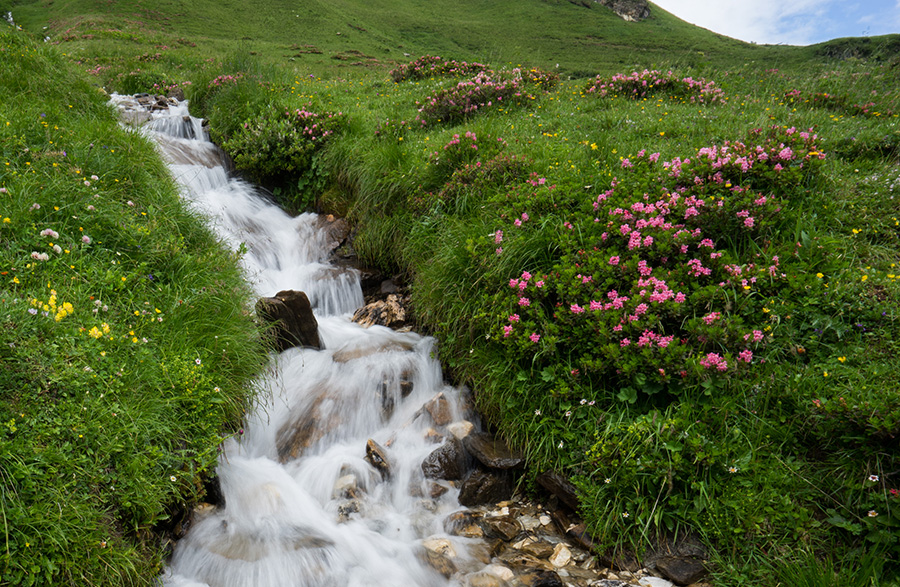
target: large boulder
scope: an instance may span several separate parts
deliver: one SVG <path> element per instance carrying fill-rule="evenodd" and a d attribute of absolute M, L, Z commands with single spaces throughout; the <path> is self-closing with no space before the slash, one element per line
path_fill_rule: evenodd
<path fill-rule="evenodd" d="M 466 455 L 461 442 L 452 436 L 448 441 L 433 451 L 422 463 L 421 467 L 425 477 L 431 479 L 458 480 L 462 479 L 466 472 Z"/>
<path fill-rule="evenodd" d="M 256 312 L 260 319 L 273 325 L 268 331 L 273 348 L 278 352 L 294 347 L 309 347 L 317 349 L 322 348 L 318 332 L 318 325 L 312 310 L 308 296 L 304 292 L 291 290 L 286 290 L 276 293 L 275 297 L 261 298 L 256 305 Z"/>
<path fill-rule="evenodd" d="M 513 484 L 510 476 L 507 472 L 499 471 L 488 471 L 481 469 L 473 469 L 466 477 L 461 486 L 458 498 L 461 505 L 469 507 L 478 505 L 493 504 L 509 498 L 513 492 Z"/>
<path fill-rule="evenodd" d="M 468 434 L 463 441 L 467 451 L 486 467 L 494 469 L 512 469 L 522 466 L 525 461 L 524 454 L 519 451 L 512 451 L 505 442 L 488 433 L 481 432 Z"/>

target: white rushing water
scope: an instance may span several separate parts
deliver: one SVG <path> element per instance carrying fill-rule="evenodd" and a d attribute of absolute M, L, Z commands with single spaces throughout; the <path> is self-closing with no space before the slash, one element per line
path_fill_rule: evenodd
<path fill-rule="evenodd" d="M 363 301 L 357 272 L 329 265 L 319 218 L 312 213 L 291 218 L 248 183 L 227 176 L 220 151 L 206 139 L 199 120 L 190 117 L 185 102 L 147 115 L 132 97 L 113 96 L 126 120 L 147 122 L 141 127 L 157 141 L 189 204 L 208 217 L 213 228 L 233 250 L 246 246 L 243 262 L 248 277 L 260 297 L 291 289 L 307 292 L 313 305 L 324 350 L 291 349 L 273 357 L 267 376 L 258 383 L 264 394 L 258 410 L 246 415 L 243 437 L 225 443 L 217 471 L 226 503 L 193 524 L 186 537 L 178 542 L 171 564 L 160 581 L 169 587 L 356 587 L 436 587 L 455 584 L 421 561 L 422 540 L 435 536 L 450 539 L 465 564 L 465 539 L 445 535 L 440 520 L 460 508 L 454 487 L 438 498 L 430 498 L 433 482 L 422 478 L 421 461 L 438 446 L 426 438 L 433 423 L 423 405 L 443 391 L 457 420 L 462 417 L 458 390 L 444 384 L 431 339 L 378 326 L 363 328 L 349 319 Z M 387 479 L 364 459 L 369 438 L 386 448 L 392 472 Z"/>

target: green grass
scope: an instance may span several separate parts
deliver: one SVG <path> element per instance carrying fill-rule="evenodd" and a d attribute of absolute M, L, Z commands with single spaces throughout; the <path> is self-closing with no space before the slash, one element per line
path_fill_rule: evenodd
<path fill-rule="evenodd" d="M 105 96 L 72 69 L 57 50 L 6 28 L 0 32 L 0 178 L 2 205 L 0 232 L 0 358 L 0 422 L 0 512 L 3 522 L 0 537 L 0 583 L 9 584 L 149 585 L 164 556 L 162 540 L 153 530 L 170 518 L 178 504 L 199 500 L 222 438 L 234 432 L 252 395 L 248 383 L 263 361 L 264 352 L 247 309 L 249 294 L 234 258 L 178 199 L 176 189 L 153 146 L 138 134 L 122 130 Z"/>

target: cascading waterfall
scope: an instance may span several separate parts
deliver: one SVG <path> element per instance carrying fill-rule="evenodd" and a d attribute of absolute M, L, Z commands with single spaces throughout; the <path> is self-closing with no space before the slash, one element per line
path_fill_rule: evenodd
<path fill-rule="evenodd" d="M 308 587 L 444 586 L 452 583 L 420 560 L 422 540 L 437 535 L 456 543 L 464 565 L 467 539 L 445 535 L 440 520 L 458 508 L 457 490 L 447 484 L 444 495 L 432 498 L 433 482 L 424 480 L 420 464 L 436 446 L 426 438 L 433 423 L 422 406 L 442 391 L 455 418 L 461 418 L 459 391 L 443 383 L 440 367 L 434 357 L 433 339 L 376 326 L 364 328 L 350 321 L 351 313 L 363 303 L 358 273 L 351 269 L 338 269 L 327 262 L 326 240 L 316 214 L 288 215 L 247 183 L 227 176 L 221 152 L 206 139 L 200 121 L 189 116 L 185 102 L 149 113 L 131 97 L 113 96 L 125 119 L 137 123 L 157 141 L 190 206 L 206 215 L 221 238 L 232 248 L 246 247 L 243 263 L 249 279 L 260 297 L 291 289 L 307 292 L 313 306 L 324 350 L 293 348 L 273 357 L 267 375 L 258 383 L 263 393 L 259 408 L 246 416 L 243 436 L 224 445 L 218 468 L 225 504 L 196 522 L 178 546 L 161 582 L 170 587 Z M 388 449 L 390 473 L 378 470 L 364 458 L 369 439 Z"/>

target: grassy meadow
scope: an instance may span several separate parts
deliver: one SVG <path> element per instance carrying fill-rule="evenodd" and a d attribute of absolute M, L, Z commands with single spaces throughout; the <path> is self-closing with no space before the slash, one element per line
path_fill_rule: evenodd
<path fill-rule="evenodd" d="M 4 43 L 29 48 L 23 59 L 51 62 L 86 96 L 92 83 L 112 91 L 182 91 L 245 176 L 258 180 L 294 209 L 310 207 L 345 215 L 355 226 L 355 247 L 365 263 L 406 275 L 420 327 L 437 338 L 448 374 L 471 387 L 487 421 L 530 457 L 529 491 L 537 474 L 551 468 L 566 474 L 580 490 L 585 518 L 601 552 L 643 551 L 664 535 L 692 533 L 709 545 L 715 585 L 895 585 L 900 551 L 900 390 L 897 386 L 900 284 L 900 73 L 896 37 L 839 40 L 808 48 L 750 46 L 690 27 L 661 11 L 647 23 L 624 23 L 613 15 L 565 2 L 529 3 L 513 13 L 501 2 L 446 9 L 447 27 L 434 28 L 439 5 L 372 6 L 363 19 L 352 3 L 331 3 L 287 23 L 288 8 L 269 4 L 239 23 L 233 5 L 204 9 L 223 26 L 207 28 L 163 1 L 152 11 L 121 2 L 113 14 L 88 1 L 11 6 L 18 23 L 51 39 L 42 45 L 7 32 Z M 59 379 L 98 396 L 93 374 L 69 357 L 52 370 L 44 344 L 86 357 L 106 344 L 105 323 L 121 356 L 99 380 L 113 386 L 120 362 L 151 383 L 172 380 L 220 385 L 218 376 L 193 369 L 213 362 L 206 319 L 241 314 L 196 309 L 197 331 L 157 334 L 152 312 L 189 311 L 177 301 L 213 302 L 195 291 L 210 276 L 190 273 L 195 265 L 220 266 L 166 232 L 154 253 L 134 245 L 133 231 L 183 217 L 132 196 L 135 170 L 113 138 L 93 138 L 87 127 L 114 130 L 97 91 L 76 101 L 57 83 L 59 95 L 34 93 L 35 101 L 3 101 L 3 156 L 17 174 L 0 175 L 11 207 L 3 212 L 7 255 L 4 312 L 18 330 L 7 357 L 17 377 L 1 387 L 15 392 L 2 421 L 21 413 L 16 402 L 55 402 Z M 83 213 L 47 216 L 63 193 L 78 207 L 98 193 L 112 201 L 105 224 L 89 226 Z M 43 123 L 79 129 L 75 178 L 64 176 L 56 144 L 77 138 L 53 133 Z M 24 415 L 7 426 L 18 455 L 48 454 L 25 444 Z M 25 568 L 13 556 L 29 538 L 7 533 L 6 574 Z M 122 536 L 141 537 L 153 515 L 128 513 Z M 164 346 L 165 370 L 123 332 Z M 231 369 L 252 357 L 220 359 L 221 376 L 236 381 L 253 369 Z M 122 318 L 116 325 L 83 307 L 91 294 Z M 23 78 L 4 63 L 2 90 L 16 96 Z M 148 490 L 125 491 L 118 481 L 115 496 L 146 508 Z M 68 237 L 65 263 L 53 251 L 46 228 Z M 134 136 L 117 134 L 134 151 L 152 160 L 152 153 Z M 74 280 L 76 261 L 106 264 Z M 204 443 L 220 432 L 215 415 L 204 423 Z M 237 337 L 252 336 L 239 319 L 223 325 Z M 153 490 L 171 501 L 186 496 L 171 487 Z M 49 255 L 30 263 L 15 247 Z M 157 162 L 141 169 L 165 184 Z M 68 436 L 67 455 L 88 458 Z M 189 238 L 216 248 L 199 228 Z M 79 336 L 59 333 L 67 325 L 88 330 Z M 92 239 L 87 251 L 76 244 L 81 231 Z M 76 313 L 54 319 L 67 301 Z M 159 284 L 140 275 L 174 275 Z M 119 278 L 142 285 L 114 289 Z M 101 486 L 85 475 L 80 488 Z"/>
<path fill-rule="evenodd" d="M 90 84 L 57 50 L 5 27 L 0 32 L 0 218 L 0 398 L 0 528 L 0 583 L 7 585 L 147 585 L 159 571 L 165 551 L 158 530 L 177 521 L 179 504 L 199 500 L 223 438 L 237 432 L 242 414 L 253 396 L 248 383 L 266 359 L 256 328 L 247 310 L 250 295 L 232 252 L 225 250 L 201 221 L 186 210 L 154 147 L 140 135 L 122 129 L 104 94 Z"/>

